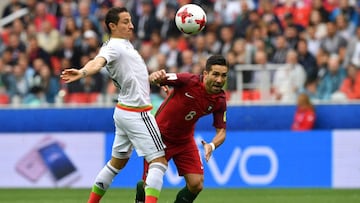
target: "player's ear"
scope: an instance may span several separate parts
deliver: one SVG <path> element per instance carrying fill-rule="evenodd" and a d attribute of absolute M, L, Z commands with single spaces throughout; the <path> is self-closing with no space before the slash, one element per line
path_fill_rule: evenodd
<path fill-rule="evenodd" d="M 112 31 L 113 30 L 115 29 L 117 25 L 111 22 L 109 23 L 109 27 Z"/>

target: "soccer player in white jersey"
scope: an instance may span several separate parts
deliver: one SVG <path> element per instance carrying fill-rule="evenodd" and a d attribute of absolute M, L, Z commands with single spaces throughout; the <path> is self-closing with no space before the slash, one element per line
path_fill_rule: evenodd
<path fill-rule="evenodd" d="M 154 117 L 150 112 L 152 108 L 150 97 L 150 86 L 148 78 L 148 71 L 143 59 L 131 44 L 129 40 L 133 33 L 133 27 L 130 14 L 125 8 L 112 7 L 106 15 L 105 22 L 110 34 L 110 38 L 101 48 L 97 56 L 80 69 L 66 69 L 62 72 L 61 77 L 66 83 L 69 83 L 94 74 L 100 71 L 102 67 L 106 68 L 115 85 L 119 90 L 118 101 L 113 116 L 116 128 L 114 141 L 112 149 L 112 158 L 99 173 L 96 178 L 89 197 L 88 203 L 95 203 L 99 202 L 111 184 L 114 178 L 127 163 L 134 147 L 139 156 L 143 156 L 150 163 L 150 167 L 147 178 L 145 182 L 146 203 L 156 203 L 163 185 L 163 177 L 167 167 L 164 150 L 165 146 L 161 138 L 159 130 Z"/>

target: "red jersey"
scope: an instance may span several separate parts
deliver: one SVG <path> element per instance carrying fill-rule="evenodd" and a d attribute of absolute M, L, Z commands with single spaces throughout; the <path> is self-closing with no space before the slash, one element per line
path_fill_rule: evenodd
<path fill-rule="evenodd" d="M 156 120 L 162 134 L 162 137 L 165 143 L 183 143 L 193 140 L 195 125 L 199 118 L 212 113 L 213 115 L 213 126 L 216 128 L 226 128 L 226 99 L 224 91 L 218 94 L 208 94 L 202 81 L 202 76 L 188 73 L 178 73 L 173 75 L 174 77 L 169 78 L 160 85 L 168 85 L 173 87 L 173 89 L 159 108 L 156 114 Z"/>
<path fill-rule="evenodd" d="M 292 130 L 300 131 L 303 130 L 310 130 L 313 128 L 315 121 L 315 113 L 312 109 L 308 109 L 298 108 L 296 112 L 294 117 L 294 121 L 292 125 Z"/>

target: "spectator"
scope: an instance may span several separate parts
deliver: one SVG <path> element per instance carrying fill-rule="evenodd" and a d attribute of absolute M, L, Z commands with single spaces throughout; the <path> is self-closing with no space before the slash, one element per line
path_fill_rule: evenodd
<path fill-rule="evenodd" d="M 269 0 L 261 0 L 259 3 L 259 5 L 256 13 L 258 14 L 262 21 L 268 25 L 271 23 L 275 23 L 279 29 L 280 33 L 281 32 L 283 31 L 283 27 L 279 18 L 280 17 L 275 14 L 274 10 L 276 6 L 273 1 Z M 257 25 L 259 25 L 258 23 Z"/>
<path fill-rule="evenodd" d="M 235 21 L 235 17 L 241 13 L 240 5 L 240 1 L 215 1 L 214 7 L 216 23 L 225 25 L 225 26 L 229 25 L 233 25 L 234 21 Z"/>
<path fill-rule="evenodd" d="M 179 31 L 176 26 L 175 21 L 174 21 L 177 10 L 177 5 L 175 1 L 166 1 L 165 9 L 165 13 L 163 17 L 160 19 L 159 19 L 161 22 L 161 26 L 159 31 L 161 35 L 162 38 L 165 39 L 172 35 L 180 34 L 179 33 Z M 165 1 L 161 1 L 164 2 L 165 2 Z"/>
<path fill-rule="evenodd" d="M 346 95 L 347 99 L 353 100 L 358 99 L 356 100 L 360 99 L 360 71 L 355 65 L 351 64 L 347 67 L 347 76 L 342 83 L 340 90 L 342 93 Z"/>
<path fill-rule="evenodd" d="M 220 53 L 221 43 L 218 39 L 218 38 L 215 32 L 213 31 L 207 31 L 205 34 L 205 38 L 206 42 L 205 45 L 207 49 L 210 54 L 218 54 Z"/>
<path fill-rule="evenodd" d="M 304 87 L 300 90 L 300 94 L 301 93 L 307 94 L 311 101 L 316 102 L 320 101 L 319 100 L 317 97 L 317 93 L 318 79 L 314 79 L 308 78 L 305 82 Z"/>
<path fill-rule="evenodd" d="M 296 31 L 300 33 L 301 32 L 305 29 L 304 25 L 303 25 L 299 23 L 294 22 L 294 17 L 292 13 L 287 13 L 284 17 L 284 25 L 285 25 L 284 29 L 285 29 L 291 26 L 292 28 L 293 26 L 296 30 Z"/>
<path fill-rule="evenodd" d="M 260 18 L 256 11 L 251 12 L 250 8 L 249 10 L 248 2 L 246 1 L 241 1 L 241 12 L 236 18 L 234 24 L 234 28 L 235 32 L 234 37 L 237 38 L 245 38 L 247 28 L 253 23 L 257 24 L 257 23 L 260 19 Z M 251 15 L 256 15 L 256 17 L 250 18 Z M 254 22 L 250 20 L 254 20 L 256 22 Z"/>
<path fill-rule="evenodd" d="M 311 1 L 312 11 L 313 11 L 317 10 L 315 11 L 319 12 L 320 16 L 322 20 L 320 21 L 324 22 L 328 22 L 329 20 L 329 15 L 330 15 L 328 10 L 324 7 L 324 1 L 322 0 L 313 0 Z"/>
<path fill-rule="evenodd" d="M 189 50 L 184 50 L 181 54 L 181 65 L 179 67 L 179 72 L 190 72 L 192 71 L 192 67 L 194 64 L 194 59 L 193 61 L 194 56 L 194 52 L 192 50 L 188 49 Z"/>
<path fill-rule="evenodd" d="M 9 93 L 10 97 L 12 101 L 13 101 L 19 98 L 21 104 L 21 101 L 28 93 L 31 87 L 30 86 L 30 81 L 28 81 L 25 72 L 26 74 L 26 70 L 23 67 L 18 64 L 15 64 L 13 68 L 11 78 L 9 78 L 9 88 L 10 86 Z"/>
<path fill-rule="evenodd" d="M 20 40 L 20 34 L 13 32 L 14 33 L 10 33 L 9 40 L 9 42 L 8 47 L 12 49 L 13 53 L 12 54 L 13 61 L 14 60 L 16 61 L 21 53 L 25 53 L 26 49 L 26 47 L 25 43 Z"/>
<path fill-rule="evenodd" d="M 59 31 L 61 34 L 65 34 L 66 26 L 68 20 L 73 18 L 74 11 L 73 13 L 73 11 L 70 3 L 64 2 L 61 5 L 61 15 L 58 19 L 58 25 L 57 27 Z"/>
<path fill-rule="evenodd" d="M 295 113 L 293 122 L 290 128 L 294 131 L 301 131 L 312 130 L 314 127 L 316 116 L 315 110 L 308 95 L 303 93 L 298 96 L 297 101 L 297 108 Z"/>
<path fill-rule="evenodd" d="M 0 58 L 0 94 L 3 93 L 10 94 L 12 90 L 11 88 L 13 88 L 11 82 L 11 80 L 13 76 L 11 72 L 12 71 L 12 67 L 8 65 L 4 64 L 3 60 L 4 59 Z"/>
<path fill-rule="evenodd" d="M 344 64 L 345 67 L 350 64 L 354 64 L 355 66 L 360 67 L 360 27 L 358 27 L 357 26 L 355 35 L 350 38 L 352 39 L 350 39 L 346 49 L 346 54 Z"/>
<path fill-rule="evenodd" d="M 42 27 L 41 31 L 37 34 L 37 38 L 39 46 L 40 47 L 44 50 L 51 55 L 55 53 L 59 48 L 61 44 L 61 36 L 59 31 L 54 27 L 53 28 L 49 21 L 46 21 L 42 23 Z"/>
<path fill-rule="evenodd" d="M 318 52 L 320 47 L 320 43 L 321 41 L 316 36 L 316 28 L 313 26 L 309 25 L 306 30 L 306 36 L 304 38 L 307 42 L 307 46 L 310 53 L 314 56 L 316 56 Z"/>
<path fill-rule="evenodd" d="M 236 58 L 236 54 L 235 51 L 232 50 L 228 52 L 226 56 L 226 61 L 227 59 L 229 69 L 228 71 L 226 85 L 226 90 L 231 91 L 229 92 L 236 91 L 237 87 L 237 75 L 235 68 L 237 64 L 238 66 L 238 62 Z"/>
<path fill-rule="evenodd" d="M 134 16 L 134 32 L 135 32 L 138 39 L 142 41 L 146 41 L 146 42 L 150 40 L 151 33 L 156 29 L 160 28 L 160 23 L 157 19 L 154 12 L 154 8 L 152 0 L 141 0 L 140 9 L 141 7 L 141 15 L 137 16 Z"/>
<path fill-rule="evenodd" d="M 22 103 L 28 106 L 37 107 L 38 107 L 45 104 L 44 92 L 41 87 L 37 86 L 33 87 L 31 87 L 28 94 L 23 98 Z"/>
<path fill-rule="evenodd" d="M 3 51 L 2 56 L 3 64 L 7 65 L 8 66 L 12 66 L 16 64 L 16 60 L 13 56 L 13 48 L 8 47 Z"/>
<path fill-rule="evenodd" d="M 326 23 L 322 18 L 320 11 L 316 10 L 312 10 L 310 16 L 310 21 L 309 25 L 313 27 L 315 32 L 315 38 L 317 39 L 321 39 L 325 37 L 327 32 Z"/>
<path fill-rule="evenodd" d="M 29 63 L 32 64 L 35 59 L 38 58 L 42 58 L 47 64 L 51 64 L 50 59 L 50 54 L 48 53 L 43 49 L 39 46 L 38 41 L 36 36 L 30 36 L 28 43 L 28 46 L 26 52 L 29 58 Z"/>
<path fill-rule="evenodd" d="M 84 32 L 82 42 L 81 47 L 80 47 L 82 55 L 86 55 L 91 53 L 92 52 L 96 52 L 99 46 L 100 42 L 99 43 L 99 38 L 96 32 L 92 30 L 88 30 Z"/>
<path fill-rule="evenodd" d="M 350 24 L 347 20 L 344 15 L 340 14 L 336 17 L 336 21 L 335 21 L 338 31 L 339 35 L 345 39 L 348 42 L 351 37 L 352 37 L 355 32 L 356 26 L 352 24 Z"/>
<path fill-rule="evenodd" d="M 241 64 L 251 64 L 252 61 L 251 56 L 252 58 L 251 53 L 247 45 L 247 42 L 244 40 L 246 39 L 239 38 L 235 40 L 231 49 L 231 51 L 233 51 L 235 55 L 235 57 L 236 63 Z"/>
<path fill-rule="evenodd" d="M 271 62 L 277 64 L 281 64 L 285 63 L 286 59 L 286 56 L 288 52 L 288 46 L 287 41 L 285 37 L 286 36 L 280 35 L 276 38 L 275 52 L 272 57 L 271 60 Z"/>
<path fill-rule="evenodd" d="M 69 35 L 65 35 L 62 39 L 62 43 L 60 48 L 56 53 L 55 55 L 60 59 L 65 58 L 70 60 L 71 64 L 70 66 L 79 67 L 80 65 L 80 59 L 82 54 L 81 51 L 80 47 L 76 46 L 75 43 L 73 36 Z"/>
<path fill-rule="evenodd" d="M 306 72 L 306 78 L 311 79 L 315 79 L 317 78 L 318 70 L 316 60 L 314 56 L 308 51 L 308 45 L 306 40 L 302 39 L 300 39 L 297 44 L 298 62 L 302 65 Z"/>
<path fill-rule="evenodd" d="M 324 76 L 320 79 L 318 89 L 318 98 L 321 100 L 326 101 L 330 101 L 332 97 L 332 96 L 339 88 L 346 76 L 346 72 L 345 69 L 340 66 L 339 56 L 333 55 L 331 56 L 330 56 Z"/>
<path fill-rule="evenodd" d="M 78 6 L 78 15 L 75 19 L 76 25 L 76 27 L 81 28 L 83 27 L 84 21 L 90 21 L 90 22 L 94 28 L 93 28 L 96 33 L 99 33 L 100 29 L 101 30 L 100 26 L 99 21 L 94 13 L 91 12 L 90 3 L 90 1 L 88 0 L 80 0 Z"/>
<path fill-rule="evenodd" d="M 27 35 L 24 23 L 21 20 L 17 19 L 15 20 L 14 20 L 12 24 L 12 28 L 11 32 L 15 34 L 17 36 L 18 36 L 20 42 L 25 45 L 24 43 L 25 42 L 27 42 Z M 25 47 L 24 45 L 24 49 L 21 51 L 25 51 Z"/>
<path fill-rule="evenodd" d="M 233 26 L 224 26 L 220 28 L 220 35 L 221 43 L 220 54 L 225 55 L 230 50 L 233 43 L 233 39 L 234 31 L 232 27 Z"/>
<path fill-rule="evenodd" d="M 269 70 L 268 67 L 269 63 L 268 62 L 268 58 L 266 52 L 263 50 L 256 50 L 254 58 L 255 64 L 259 65 L 257 67 L 261 69 L 254 71 L 251 72 L 251 84 L 255 87 L 251 89 L 258 90 L 261 92 L 261 99 L 265 100 L 270 99 L 270 94 L 271 84 L 272 80 L 273 70 Z M 244 78 L 244 81 L 246 81 L 246 78 Z"/>
<path fill-rule="evenodd" d="M 287 26 L 284 31 L 284 35 L 286 39 L 287 43 L 287 48 L 292 49 L 296 49 L 296 46 L 301 34 L 297 29 L 295 26 Z"/>
<path fill-rule="evenodd" d="M 55 98 L 57 94 L 60 89 L 60 83 L 58 77 L 54 77 L 51 73 L 51 69 L 48 64 L 43 64 L 40 68 L 39 72 L 38 73 L 34 78 L 34 82 L 32 87 L 36 90 L 40 90 L 42 91 L 38 91 L 43 93 L 44 98 L 43 102 L 46 103 L 55 103 Z"/>
<path fill-rule="evenodd" d="M 56 17 L 48 12 L 48 10 L 47 5 L 43 2 L 37 2 L 36 7 L 34 22 L 36 29 L 36 31 L 40 32 L 42 28 L 42 24 L 46 21 L 50 22 L 50 23 L 53 28 L 57 28 L 57 21 Z"/>
<path fill-rule="evenodd" d="M 286 64 L 280 67 L 275 71 L 273 84 L 273 88 L 275 99 L 280 101 L 287 102 L 291 102 L 295 101 L 296 95 L 304 85 L 306 78 L 306 73 L 303 67 L 298 63 L 297 58 L 297 54 L 295 50 L 291 50 L 287 53 L 286 60 Z"/>
<path fill-rule="evenodd" d="M 349 22 L 350 25 L 355 27 L 358 25 L 359 19 L 359 15 L 355 7 L 349 4 L 349 0 L 339 0 L 339 4 L 338 7 L 333 10 L 330 15 L 330 20 L 332 21 L 336 21 L 336 18 L 340 15 L 344 15 L 345 18 L 347 22 Z"/>
<path fill-rule="evenodd" d="M 198 63 L 201 59 L 202 58 L 207 58 L 209 57 L 209 53 L 206 48 L 206 45 L 205 36 L 200 34 L 196 36 L 195 36 L 193 49 L 194 53 L 194 58 L 193 56 L 194 63 Z"/>
<path fill-rule="evenodd" d="M 331 22 L 327 22 L 326 27 L 327 25 L 327 34 L 321 41 L 320 47 L 324 50 L 328 52 L 330 54 L 334 54 L 339 56 L 339 61 L 342 63 L 345 57 L 347 42 L 343 37 L 339 35 L 337 31 L 337 27 L 335 23 L 330 21 Z"/>
<path fill-rule="evenodd" d="M 45 0 L 46 5 L 47 7 L 48 13 L 52 14 L 53 15 L 57 18 L 58 18 L 62 15 L 61 11 L 61 7 L 58 0 Z"/>
<path fill-rule="evenodd" d="M 167 56 L 167 60 L 166 65 L 169 67 L 178 67 L 180 64 L 181 57 L 181 53 L 178 47 L 179 37 L 180 36 L 175 35 L 173 36 L 169 36 L 169 37 L 166 42 L 162 44 L 160 48 L 160 52 L 165 54 Z"/>

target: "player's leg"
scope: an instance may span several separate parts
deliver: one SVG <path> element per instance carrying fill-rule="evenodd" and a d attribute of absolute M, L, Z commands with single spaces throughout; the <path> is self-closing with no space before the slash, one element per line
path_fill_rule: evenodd
<path fill-rule="evenodd" d="M 182 151 L 173 157 L 174 162 L 178 170 L 179 175 L 184 177 L 186 182 L 186 186 L 179 191 L 174 202 L 177 203 L 190 203 L 194 201 L 203 188 L 203 183 L 204 179 L 203 172 L 203 165 L 201 159 L 200 154 L 196 145 L 195 141 L 194 139 L 192 143 L 189 142 L 185 145 L 179 147 L 182 147 Z"/>
<path fill-rule="evenodd" d="M 95 179 L 93 187 L 89 198 L 88 203 L 98 203 L 105 193 L 111 184 L 116 175 L 120 172 L 121 169 L 125 167 L 132 153 L 133 147 L 131 142 L 129 138 L 126 134 L 127 133 L 124 129 L 125 122 L 122 116 L 128 115 L 124 112 L 120 112 L 116 109 L 114 113 L 115 131 L 115 137 L 113 142 L 112 151 L 112 158 L 104 167 L 99 173 Z"/>
<path fill-rule="evenodd" d="M 148 174 L 145 181 L 145 203 L 156 203 L 160 195 L 160 193 L 162 189 L 163 182 L 163 178 L 167 169 L 167 162 L 165 158 L 166 157 L 160 157 L 150 161 L 149 167 Z"/>
<path fill-rule="evenodd" d="M 144 158 L 143 171 L 143 175 L 141 180 L 137 182 L 136 188 L 136 192 L 135 203 L 144 203 L 145 201 L 145 191 L 144 186 L 145 188 L 145 182 L 148 170 L 149 165 L 145 159 Z"/>
<path fill-rule="evenodd" d="M 186 181 L 186 186 L 179 191 L 176 197 L 175 203 L 192 203 L 196 198 L 203 188 L 203 182 L 204 178 L 203 175 L 199 174 L 185 174 L 184 177 Z"/>
<path fill-rule="evenodd" d="M 98 203 L 104 195 L 107 190 L 110 186 L 113 180 L 120 170 L 125 167 L 126 164 L 129 159 L 120 159 L 113 157 L 112 157 L 110 161 L 105 165 L 101 171 L 100 171 L 95 179 L 95 182 L 92 188 L 88 201 L 88 203 Z"/>
<path fill-rule="evenodd" d="M 163 177 L 167 168 L 167 162 L 165 158 L 165 146 L 161 138 L 160 132 L 155 120 L 154 116 L 149 113 L 151 112 L 139 112 L 140 119 L 136 122 L 133 123 L 133 127 L 130 126 L 128 129 L 129 138 L 134 146 L 136 151 L 139 156 L 144 156 L 145 160 L 149 163 L 149 167 L 147 175 L 145 182 L 145 203 L 156 203 L 160 195 L 163 183 Z"/>

